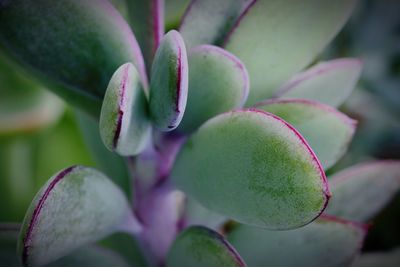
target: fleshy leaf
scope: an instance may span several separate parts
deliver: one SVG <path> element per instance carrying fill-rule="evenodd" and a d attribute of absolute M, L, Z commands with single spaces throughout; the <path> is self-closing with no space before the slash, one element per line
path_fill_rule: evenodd
<path fill-rule="evenodd" d="M 202 0 L 200 1 L 192 0 L 184 15 L 181 23 L 180 30 L 188 48 L 191 48 L 198 45 L 209 44 L 221 45 L 224 39 L 239 18 L 248 7 L 250 5 L 256 1 L 252 0 L 226 0 L 222 1 L 208 0 Z"/>
<path fill-rule="evenodd" d="M 129 18 L 129 22 L 141 48 L 146 64 L 148 72 L 150 72 L 149 68 L 151 65 L 157 48 L 164 34 L 164 0 L 150 0 L 146 1 L 140 0 L 131 0 L 127 2 Z"/>
<path fill-rule="evenodd" d="M 303 1 L 291 0 L 259 0 L 249 7 L 243 16 L 239 19 L 227 38 L 225 42 L 226 49 L 236 55 L 244 63 L 248 70 L 251 78 L 251 89 L 247 104 L 251 105 L 272 96 L 278 88 L 293 75 L 308 65 L 334 37 L 348 19 L 355 4 L 356 0 L 341 0 L 337 1 L 323 0 L 307 0 Z"/>
<path fill-rule="evenodd" d="M 185 45 L 180 35 L 177 31 L 173 30 L 166 34 L 157 50 L 152 67 L 151 78 L 151 85 L 149 105 L 151 116 L 156 127 L 163 131 L 170 131 L 176 128 L 179 124 L 185 111 L 187 99 L 188 83 L 188 66 L 187 55 Z"/>
<path fill-rule="evenodd" d="M 249 77 L 244 65 L 232 54 L 218 47 L 209 45 L 201 45 L 191 50 L 189 54 L 189 81 L 188 104 L 182 122 L 177 130 L 188 133 L 193 131 L 210 118 L 221 113 L 229 111 L 236 108 L 242 107 L 247 98 L 249 90 Z"/>
<path fill-rule="evenodd" d="M 126 156 L 138 154 L 143 150 L 150 136 L 151 128 L 150 122 L 147 114 L 147 102 L 145 94 L 140 83 L 138 74 L 134 66 L 130 63 L 126 63 L 117 69 L 110 81 L 104 98 L 99 122 L 100 134 L 104 144 L 109 150 L 114 151 L 121 155 Z"/>
<path fill-rule="evenodd" d="M 191 226 L 192 225 L 200 225 L 205 226 L 212 229 L 216 229 L 217 228 L 227 221 L 227 218 L 204 207 L 199 203 L 193 199 L 186 199 L 186 206 L 185 210 L 184 219 L 185 225 Z"/>
<path fill-rule="evenodd" d="M 340 106 L 348 97 L 354 88 L 361 74 L 362 64 L 360 60 L 356 59 L 345 58 L 320 63 L 301 73 L 297 74 L 287 82 L 277 91 L 276 96 L 280 98 L 300 98 L 311 99 L 319 101 L 335 107 Z"/>
<path fill-rule="evenodd" d="M 310 222 L 321 213 L 328 201 L 329 193 L 324 172 L 317 158 L 301 135 L 291 126 L 281 119 L 269 113 L 254 109 L 240 110 L 222 114 L 211 119 L 201 126 L 198 131 L 189 138 L 178 155 L 171 176 L 177 186 L 207 208 L 228 217 L 244 223 L 271 229 L 287 229 L 299 227 Z"/>
<path fill-rule="evenodd" d="M 139 226 L 135 222 L 127 201 L 121 190 L 117 187 L 103 174 L 91 168 L 78 166 L 65 169 L 54 175 L 41 189 L 32 202 L 26 214 L 20 234 L 20 239 L 18 245 L 18 252 L 25 266 L 41 266 L 54 261 L 66 255 L 81 246 L 99 239 L 118 230 L 126 230 L 127 219 L 129 220 L 131 231 L 139 231 Z"/>
<path fill-rule="evenodd" d="M 332 166 L 344 155 L 351 140 L 355 132 L 356 122 L 337 110 L 327 105 L 314 101 L 303 99 L 293 99 L 279 100 L 266 101 L 256 105 L 257 108 L 270 112 L 280 117 L 292 125 L 302 134 L 316 154 L 322 165 L 326 169 Z"/>
<path fill-rule="evenodd" d="M 400 262 L 400 248 L 398 248 L 388 252 L 382 252 L 366 253 L 361 255 L 355 262 L 351 267 L 378 267 L 376 266 L 383 267 L 398 267 L 398 266 Z"/>
<path fill-rule="evenodd" d="M 344 170 L 336 174 L 329 179 L 333 194 L 333 196 L 327 208 L 326 213 L 332 215 L 339 216 L 342 218 L 358 221 L 367 221 L 374 217 L 394 196 L 400 189 L 400 161 L 374 161 L 357 165 Z"/>
<path fill-rule="evenodd" d="M 228 239 L 243 257 L 249 267 L 270 266 L 278 266 L 282 267 L 297 266 L 318 267 L 322 266 L 335 267 L 349 266 L 360 250 L 366 233 L 365 226 L 332 218 L 325 218 L 321 217 L 307 226 L 301 228 L 289 231 L 270 231 L 244 225 L 239 225 L 228 235 Z"/>
<path fill-rule="evenodd" d="M 194 226 L 187 229 L 178 236 L 168 253 L 166 266 L 171 267 L 182 266 L 201 267 L 205 266 L 210 267 L 245 267 L 246 265 L 233 247 L 221 235 L 214 231 L 204 227 L 198 226 Z"/>
<path fill-rule="evenodd" d="M 139 71 L 142 83 L 147 87 L 147 81 L 143 59 L 139 47 L 133 34 L 128 25 L 121 16 L 109 2 L 104 0 L 84 0 L 80 1 L 68 0 L 53 1 L 49 0 L 33 1 L 17 0 L 13 1 L 2 1 L 0 7 L 0 45 L 11 55 L 42 78 L 49 79 L 68 88 L 62 90 L 71 90 L 88 99 L 102 99 L 109 80 L 115 70 L 124 63 L 133 62 Z"/>

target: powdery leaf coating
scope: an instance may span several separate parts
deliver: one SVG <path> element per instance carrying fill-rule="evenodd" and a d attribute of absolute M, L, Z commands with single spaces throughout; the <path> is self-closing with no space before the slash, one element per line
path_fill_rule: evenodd
<path fill-rule="evenodd" d="M 362 64 L 359 59 L 343 58 L 319 63 L 305 71 L 297 74 L 288 81 L 277 91 L 276 96 L 280 98 L 303 98 L 316 100 L 327 104 L 336 107 L 340 106 L 348 97 L 354 88 L 361 74 Z"/>
<path fill-rule="evenodd" d="M 373 218 L 395 195 L 400 189 L 400 161 L 374 161 L 357 165 L 344 170 L 332 176 L 329 180 L 333 194 L 333 196 L 327 208 L 326 213 L 332 215 L 339 216 L 342 218 L 358 221 L 365 222 Z"/>
<path fill-rule="evenodd" d="M 366 253 L 361 255 L 355 262 L 352 266 L 353 267 L 378 267 L 376 266 L 383 267 L 398 267 L 398 266 L 400 262 L 400 249 L 398 248 L 388 252 L 384 252 Z"/>
<path fill-rule="evenodd" d="M 291 0 L 259 0 L 252 4 L 238 21 L 225 41 L 225 48 L 237 56 L 244 63 L 248 70 L 251 78 L 251 89 L 247 104 L 251 105 L 272 96 L 279 87 L 293 75 L 308 65 L 334 37 L 342 27 L 349 17 L 357 0 L 341 0 L 337 1 L 323 0 L 307 0 L 303 1 Z"/>
<path fill-rule="evenodd" d="M 183 17 L 181 22 L 180 31 L 186 43 L 188 48 L 191 48 L 198 45 L 209 44 L 221 45 L 224 39 L 234 25 L 237 20 L 250 5 L 256 1 L 254 0 L 226 0 L 222 1 L 208 0 L 192 0 Z"/>
<path fill-rule="evenodd" d="M 291 126 L 278 117 L 260 110 L 250 109 L 222 114 L 211 119 L 201 126 L 197 132 L 192 135 L 184 145 L 177 157 L 171 176 L 179 188 L 195 199 L 205 207 L 213 211 L 243 223 L 273 229 L 287 229 L 299 227 L 310 222 L 321 213 L 328 201 L 329 193 L 324 172 L 313 152 L 301 135 Z"/>
<path fill-rule="evenodd" d="M 134 66 L 130 63 L 126 63 L 117 69 L 111 79 L 107 88 L 102 107 L 101 112 L 99 125 L 101 138 L 104 144 L 109 150 L 114 151 L 123 156 L 135 155 L 141 152 L 144 148 L 150 136 L 151 126 L 146 110 L 147 106 L 147 101 L 144 92 L 140 83 L 138 74 Z"/>
<path fill-rule="evenodd" d="M 68 254 L 82 245 L 96 241 L 121 228 L 130 214 L 130 209 L 123 192 L 101 173 L 91 168 L 77 166 L 65 169 L 54 175 L 41 189 L 32 202 L 25 216 L 20 234 L 20 239 L 18 245 L 18 251 L 24 265 L 29 266 L 41 266 L 54 261 Z"/>
<path fill-rule="evenodd" d="M 150 67 L 157 48 L 164 34 L 164 0 L 150 0 L 146 1 L 140 0 L 125 1 L 128 7 L 129 21 L 132 29 L 138 41 L 145 60 L 148 72 L 150 72 Z"/>
<path fill-rule="evenodd" d="M 186 266 L 197 267 L 201 267 L 205 266 L 210 267 L 245 267 L 246 265 L 233 247 L 221 235 L 214 231 L 201 226 L 194 226 L 187 229 L 179 235 L 173 244 L 167 256 L 167 267 Z"/>
<path fill-rule="evenodd" d="M 270 100 L 257 104 L 256 107 L 265 111 L 270 112 L 280 117 L 292 125 L 302 134 L 316 154 L 325 170 L 334 165 L 345 153 L 354 134 L 356 126 L 356 122 L 344 114 L 329 106 L 318 102 L 304 99 L 288 99 L 282 100 L 277 99 Z"/>
<path fill-rule="evenodd" d="M 192 132 L 207 120 L 218 114 L 229 111 L 236 108 L 242 107 L 247 98 L 249 91 L 249 79 L 247 71 L 244 65 L 232 54 L 218 47 L 209 45 L 201 45 L 190 50 L 189 57 L 189 81 L 188 104 L 182 122 L 177 130 L 187 133 Z"/>
<path fill-rule="evenodd" d="M 319 266 L 337 267 L 349 266 L 361 249 L 366 232 L 365 226 L 333 218 L 321 217 L 315 221 L 304 227 L 289 231 L 270 231 L 244 225 L 239 225 L 229 234 L 228 239 L 237 250 L 246 262 L 248 267 L 271 266 L 289 267 L 294 266 L 321 267 Z"/>
<path fill-rule="evenodd" d="M 87 98 L 102 98 L 108 82 L 114 71 L 122 64 L 126 62 L 133 62 L 140 73 L 140 78 L 145 87 L 147 87 L 147 78 L 143 58 L 135 38 L 127 23 L 109 2 L 104 0 L 61 0 L 57 1 L 45 0 L 32 1 L 16 0 L 14 1 L 2 1 L 0 8 L 0 43 L 10 54 L 30 68 L 44 76 L 65 86 L 70 90 L 77 92 Z"/>
<path fill-rule="evenodd" d="M 151 116 L 156 127 L 163 131 L 170 131 L 176 128 L 180 123 L 186 108 L 188 85 L 188 63 L 185 45 L 180 35 L 177 31 L 173 30 L 166 34 L 157 50 L 154 61 L 152 66 L 151 77 L 150 103 L 149 104 Z"/>
<path fill-rule="evenodd" d="M 228 220 L 227 218 L 204 207 L 194 199 L 188 198 L 186 201 L 186 206 L 185 210 L 184 219 L 185 225 L 191 226 L 192 225 L 201 225 L 215 230 Z"/>

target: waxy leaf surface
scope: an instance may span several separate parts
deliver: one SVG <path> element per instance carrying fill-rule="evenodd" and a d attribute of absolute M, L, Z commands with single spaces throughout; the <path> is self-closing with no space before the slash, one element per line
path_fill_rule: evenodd
<path fill-rule="evenodd" d="M 255 106 L 258 108 L 270 112 L 280 117 L 292 125 L 302 134 L 316 154 L 322 165 L 326 169 L 332 166 L 344 155 L 351 140 L 355 132 L 356 122 L 348 117 L 344 114 L 331 107 L 321 103 L 309 100 L 301 99 L 289 99 L 285 100 L 268 100 Z"/>
<path fill-rule="evenodd" d="M 179 235 L 173 244 L 167 256 L 167 267 L 186 266 L 197 267 L 201 267 L 205 266 L 210 267 L 244 267 L 246 266 L 243 261 L 235 250 L 221 235 L 214 231 L 204 227 L 198 226 L 194 226 L 187 229 Z"/>
<path fill-rule="evenodd" d="M 176 128 L 180 123 L 186 108 L 188 85 L 188 63 L 185 45 L 178 31 L 172 30 L 165 35 L 156 53 L 152 67 L 149 106 L 151 116 L 156 127 L 163 131 L 170 131 Z"/>
<path fill-rule="evenodd" d="M 330 215 L 334 215 L 346 219 L 365 222 L 371 219 L 384 208 L 400 189 L 400 161 L 375 161 L 354 166 L 344 170 L 336 174 L 329 179 L 329 183 L 333 192 L 333 196 L 327 208 L 326 213 Z"/>
<path fill-rule="evenodd" d="M 49 0 L 27 1 L 21 0 L 1 1 L 0 8 L 0 45 L 17 60 L 43 78 L 48 79 L 68 88 L 62 90 L 70 90 L 87 99 L 102 99 L 108 82 L 114 71 L 122 64 L 128 62 L 133 62 L 139 71 L 142 83 L 147 87 L 147 80 L 142 56 L 134 35 L 128 25 L 121 16 L 109 2 L 104 0 L 84 0 L 80 1 L 68 0 L 53 1 Z"/>
<path fill-rule="evenodd" d="M 182 122 L 177 130 L 187 133 L 189 133 L 197 129 L 202 123 L 218 114 L 229 111 L 242 106 L 246 100 L 249 90 L 249 77 L 244 65 L 232 54 L 218 47 L 209 45 L 202 45 L 192 49 L 189 54 L 189 87 L 187 107 Z"/>
<path fill-rule="evenodd" d="M 204 124 L 186 142 L 177 157 L 171 176 L 179 188 L 195 199 L 205 207 L 215 212 L 244 223 L 272 229 L 287 229 L 299 227 L 310 222 L 322 212 L 329 198 L 329 193 L 324 172 L 315 155 L 301 135 L 291 126 L 278 117 L 260 110 L 250 109 L 225 113 L 211 119 Z"/>
<path fill-rule="evenodd" d="M 216 229 L 229 219 L 218 213 L 216 213 L 204 207 L 194 199 L 188 198 L 186 201 L 186 206 L 185 210 L 184 219 L 185 224 L 189 226 L 194 225 L 200 225 L 205 226 L 212 229 Z"/>
<path fill-rule="evenodd" d="M 279 87 L 293 75 L 308 65 L 334 37 L 348 19 L 355 4 L 356 0 L 341 0 L 337 1 L 323 0 L 307 0 L 303 1 L 291 0 L 259 0 L 252 4 L 236 24 L 225 41 L 224 45 L 227 50 L 239 57 L 248 69 L 251 80 L 251 89 L 247 104 L 251 105 L 272 96 Z"/>
<path fill-rule="evenodd" d="M 321 217 L 310 224 L 298 229 L 287 231 L 270 231 L 244 225 L 239 225 L 228 235 L 228 239 L 237 250 L 246 262 L 249 267 L 269 266 L 290 267 L 294 266 L 305 267 L 318 267 L 322 266 L 333 267 L 338 267 L 349 266 L 360 250 L 366 233 L 366 230 L 364 226 L 345 221 L 338 220 L 331 218 L 323 218 Z"/>
<path fill-rule="evenodd" d="M 184 38 L 188 48 L 191 48 L 198 45 L 209 44 L 221 45 L 224 39 L 239 18 L 247 8 L 250 5 L 256 1 L 252 0 L 226 0 L 222 1 L 208 0 L 192 0 L 187 9 L 184 15 L 181 23 L 180 30 Z"/>
<path fill-rule="evenodd" d="M 130 63 L 126 63 L 117 69 L 115 73 L 112 77 L 109 84 L 104 98 L 99 122 L 100 134 L 104 144 L 109 150 L 114 151 L 121 155 L 126 156 L 138 154 L 143 150 L 149 139 L 151 130 L 150 122 L 147 113 L 147 99 L 140 83 L 138 74 L 134 66 Z"/>
<path fill-rule="evenodd" d="M 128 203 L 122 191 L 105 176 L 96 170 L 85 167 L 78 166 L 65 169 L 54 175 L 41 189 L 32 202 L 26 214 L 20 234 L 20 239 L 18 245 L 18 252 L 25 266 L 41 266 L 57 260 L 83 245 L 96 241 L 111 233 L 124 228 L 126 221 L 132 217 Z"/>
<path fill-rule="evenodd" d="M 345 58 L 320 63 L 303 72 L 297 74 L 287 82 L 277 91 L 276 96 L 280 98 L 300 98 L 311 99 L 319 101 L 335 107 L 340 106 L 348 97 L 354 88 L 360 76 L 362 68 L 362 64 L 360 60 L 356 59 Z"/>

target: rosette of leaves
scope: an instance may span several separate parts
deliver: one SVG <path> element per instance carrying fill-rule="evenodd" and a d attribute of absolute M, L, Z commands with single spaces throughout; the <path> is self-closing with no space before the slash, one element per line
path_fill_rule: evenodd
<path fill-rule="evenodd" d="M 356 1 L 294 0 L 191 1 L 178 30 L 164 31 L 164 2 L 160 0 L 144 1 L 128 1 L 126 6 L 120 3 L 119 9 L 128 13 L 128 21 L 106 0 L 14 1 L 0 0 L 0 44 L 7 54 L 28 69 L 72 105 L 86 112 L 78 114 L 87 141 L 107 176 L 101 172 L 84 166 L 69 167 L 58 172 L 44 185 L 33 200 L 19 231 L 18 257 L 24 266 L 81 264 L 97 266 L 265 266 L 348 266 L 360 250 L 366 231 L 364 223 L 379 211 L 398 188 L 400 168 L 398 162 L 373 163 L 334 175 L 330 190 L 325 173 L 345 152 L 355 130 L 356 122 L 336 109 L 352 91 L 361 73 L 361 62 L 356 59 L 340 59 L 319 63 L 305 69 L 334 37 L 350 16 Z M 377 203 L 365 209 L 364 202 L 373 198 Z M 101 240 L 102 249 L 92 245 Z M 385 179 L 380 179 L 377 173 L 385 173 Z M 374 179 L 379 179 L 378 186 L 372 186 Z M 383 193 L 388 188 L 393 189 L 391 194 Z M 348 201 L 353 195 L 358 201 Z"/>

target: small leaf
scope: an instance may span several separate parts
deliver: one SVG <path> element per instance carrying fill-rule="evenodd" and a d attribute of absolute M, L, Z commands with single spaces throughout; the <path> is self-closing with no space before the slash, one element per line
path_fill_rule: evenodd
<path fill-rule="evenodd" d="M 197 267 L 205 267 L 203 266 L 212 267 L 245 267 L 246 265 L 233 247 L 219 234 L 207 228 L 199 226 L 194 226 L 187 229 L 178 236 L 170 250 L 167 257 L 167 267 L 186 266 Z"/>
<path fill-rule="evenodd" d="M 151 66 L 157 48 L 164 34 L 164 0 L 151 0 L 147 1 L 139 0 L 131 0 L 126 2 L 128 7 L 129 21 L 132 29 L 137 39 L 144 56 L 147 68 Z M 150 74 L 150 68 L 146 69 Z"/>
<path fill-rule="evenodd" d="M 176 128 L 179 124 L 185 111 L 187 99 L 188 81 L 188 63 L 185 45 L 180 35 L 177 31 L 173 30 L 166 34 L 157 50 L 155 58 L 152 66 L 151 79 L 150 102 L 149 106 L 152 118 L 156 127 L 163 131 L 170 131 Z"/>
<path fill-rule="evenodd" d="M 186 205 L 184 217 L 185 225 L 191 226 L 192 225 L 202 225 L 212 229 L 216 229 L 229 219 L 204 207 L 199 203 L 193 199 L 188 198 L 186 201 Z"/>
<path fill-rule="evenodd" d="M 188 48 L 191 48 L 198 45 L 207 44 L 211 44 L 220 45 L 230 30 L 234 25 L 240 16 L 244 13 L 248 6 L 255 2 L 254 0 L 225 0 L 223 1 L 207 0 L 198 1 L 192 0 L 185 13 L 182 19 L 180 30 L 181 33 L 184 38 Z"/>
<path fill-rule="evenodd" d="M 247 71 L 244 66 L 235 56 L 224 50 L 215 46 L 207 45 L 201 45 L 191 50 L 189 54 L 189 81 L 188 104 L 182 122 L 177 130 L 187 133 L 189 133 L 195 130 L 203 123 L 210 118 L 221 113 L 229 111 L 236 108 L 242 107 L 248 95 L 249 89 L 249 79 Z"/>
<path fill-rule="evenodd" d="M 290 99 L 282 100 L 276 99 L 263 102 L 256 105 L 257 108 L 270 112 L 280 117 L 292 125 L 302 134 L 316 154 L 322 165 L 326 170 L 332 166 L 344 155 L 351 140 L 355 132 L 356 122 L 337 110 L 327 105 L 314 101 L 303 99 Z"/>
<path fill-rule="evenodd" d="M 311 99 L 319 101 L 335 107 L 340 106 L 348 97 L 354 88 L 361 74 L 362 64 L 360 60 L 356 59 L 345 58 L 343 59 L 338 59 L 326 62 L 322 62 L 314 66 L 303 72 L 297 74 L 287 82 L 277 91 L 276 96 L 280 98 L 300 98 Z"/>
<path fill-rule="evenodd" d="M 332 187 L 333 196 L 327 208 L 326 213 L 332 215 L 339 216 L 342 218 L 358 221 L 365 222 L 369 220 L 382 210 L 385 205 L 389 202 L 400 189 L 400 161 L 391 161 L 375 161 L 354 166 L 339 172 L 329 179 L 329 182 Z"/>
<path fill-rule="evenodd" d="M 121 155 L 126 156 L 138 154 L 143 150 L 150 136 L 151 127 L 146 112 L 147 101 L 143 90 L 140 83 L 138 74 L 134 66 L 130 63 L 126 63 L 117 69 L 110 81 L 104 98 L 101 112 L 99 125 L 100 129 L 100 134 L 104 144 L 109 150 L 114 151 Z"/>
<path fill-rule="evenodd" d="M 291 126 L 279 118 L 269 113 L 254 109 L 236 111 L 216 116 L 205 123 L 199 129 L 185 144 L 178 155 L 171 176 L 177 186 L 199 202 L 205 207 L 211 210 L 244 223 L 272 229 L 286 229 L 295 228 L 306 224 L 318 216 L 324 208 L 328 200 L 329 196 L 325 175 L 318 160 L 302 136 Z"/>
<path fill-rule="evenodd" d="M 306 0 L 302 1 L 292 0 L 259 0 L 249 7 L 233 28 L 225 41 L 225 48 L 237 56 L 244 63 L 248 70 L 251 78 L 251 89 L 247 104 L 251 105 L 272 96 L 279 87 L 293 75 L 308 65 L 334 37 L 348 19 L 355 5 L 356 0 L 341 0 L 337 1 L 323 0 Z"/>
<path fill-rule="evenodd" d="M 118 230 L 124 230 L 126 221 L 132 217 L 129 205 L 123 193 L 109 179 L 99 172 L 90 168 L 78 166 L 65 169 L 53 176 L 42 188 L 32 202 L 26 214 L 20 234 L 20 239 L 18 245 L 18 252 L 25 266 L 40 266 L 54 261 L 66 255 L 81 246 L 99 239 Z"/>
<path fill-rule="evenodd" d="M 366 253 L 361 255 L 355 262 L 351 267 L 378 267 L 376 266 L 383 267 L 398 267 L 398 266 L 400 262 L 400 248 L 398 248 L 388 252 L 382 252 Z"/>
<path fill-rule="evenodd" d="M 360 251 L 366 232 L 365 226 L 332 218 L 322 217 L 302 228 L 289 231 L 270 231 L 243 225 L 239 225 L 228 235 L 228 239 L 235 247 L 245 260 L 249 267 L 270 266 L 288 267 L 295 266 L 320 267 L 320 266 L 335 267 L 349 266 L 353 259 Z"/>
<path fill-rule="evenodd" d="M 55 2 L 50 0 L 34 1 L 15 0 L 13 1 L 2 1 L 0 8 L 0 43 L 6 52 L 10 54 L 27 68 L 44 80 L 48 79 L 67 88 L 61 89 L 61 93 L 55 89 L 61 96 L 69 95 L 68 90 L 86 99 L 102 99 L 109 80 L 115 70 L 122 64 L 126 62 L 133 62 L 139 71 L 142 83 L 147 87 L 147 81 L 144 63 L 139 47 L 133 34 L 127 23 L 109 2 L 105 0 L 60 0 Z M 74 103 L 72 97 L 68 98 Z"/>

